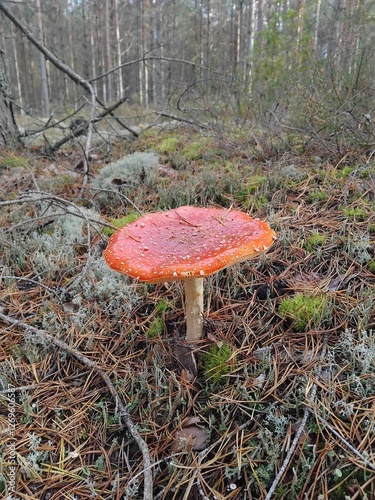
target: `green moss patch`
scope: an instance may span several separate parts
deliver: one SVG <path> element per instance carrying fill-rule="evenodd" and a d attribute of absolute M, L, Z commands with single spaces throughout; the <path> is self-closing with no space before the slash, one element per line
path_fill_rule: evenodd
<path fill-rule="evenodd" d="M 327 325 L 328 313 L 328 306 L 326 297 L 322 295 L 318 296 L 306 295 L 301 293 L 297 293 L 292 297 L 282 299 L 278 309 L 279 313 L 282 317 L 291 321 L 291 324 L 294 329 L 299 332 L 303 332 L 310 328 L 320 328 L 324 325 Z"/>
<path fill-rule="evenodd" d="M 136 220 L 141 216 L 138 212 L 132 212 L 127 215 L 119 218 L 110 220 L 108 223 L 115 227 L 114 228 L 108 227 L 103 227 L 102 232 L 103 234 L 107 236 L 111 236 L 117 229 L 119 229 Z"/>

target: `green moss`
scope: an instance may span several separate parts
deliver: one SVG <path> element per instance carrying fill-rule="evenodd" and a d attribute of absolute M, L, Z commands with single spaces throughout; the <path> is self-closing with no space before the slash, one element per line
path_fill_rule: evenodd
<path fill-rule="evenodd" d="M 142 137 L 143 139 L 152 138 L 156 137 L 161 132 L 156 128 L 149 128 L 143 131 L 142 132 Z"/>
<path fill-rule="evenodd" d="M 220 347 L 216 344 L 212 344 L 209 348 L 207 352 L 203 353 L 202 357 L 203 369 L 206 376 L 215 380 L 220 380 L 222 376 L 226 375 L 232 371 L 235 363 L 233 357 L 232 348 L 227 344 L 222 344 Z"/>
<path fill-rule="evenodd" d="M 259 175 L 255 175 L 255 176 L 250 177 L 247 182 L 247 186 L 250 193 L 253 193 L 268 180 L 266 176 Z"/>
<path fill-rule="evenodd" d="M 339 179 L 345 179 L 349 177 L 354 170 L 354 168 L 349 166 L 344 166 L 342 169 L 337 171 L 336 177 Z"/>
<path fill-rule="evenodd" d="M 2 168 L 6 169 L 7 168 L 11 168 L 24 167 L 29 165 L 28 160 L 22 157 L 13 156 L 9 156 L 2 159 L 0 163 L 0 169 Z"/>
<path fill-rule="evenodd" d="M 368 179 L 374 176 L 375 174 L 375 165 L 371 164 L 373 165 L 365 165 L 361 168 L 360 169 L 358 173 L 359 177 L 363 179 Z"/>
<path fill-rule="evenodd" d="M 303 244 L 303 246 L 306 250 L 310 252 L 317 248 L 322 246 L 325 242 L 327 238 L 326 234 L 322 234 L 317 232 L 313 232 L 309 237 L 307 237 Z"/>
<path fill-rule="evenodd" d="M 244 202 L 248 201 L 249 197 L 258 191 L 258 190 L 268 179 L 264 176 L 259 175 L 255 175 L 250 177 L 246 180 L 246 184 L 236 193 L 236 199 L 240 202 Z"/>
<path fill-rule="evenodd" d="M 308 201 L 311 203 L 317 202 L 324 201 L 327 199 L 327 195 L 325 192 L 318 190 L 313 190 L 308 193 Z"/>
<path fill-rule="evenodd" d="M 198 142 L 193 142 L 183 149 L 182 153 L 186 161 L 192 161 L 201 159 L 203 155 L 202 145 Z"/>
<path fill-rule="evenodd" d="M 115 231 L 134 221 L 140 217 L 140 214 L 136 212 L 131 212 L 131 213 L 127 215 L 120 218 L 110 220 L 109 223 L 116 228 L 117 229 L 115 229 L 108 227 L 103 227 L 102 231 L 102 235 L 103 234 L 107 236 L 111 236 Z"/>
<path fill-rule="evenodd" d="M 373 260 L 369 262 L 368 267 L 369 271 L 373 274 L 375 274 L 375 260 Z"/>
<path fill-rule="evenodd" d="M 156 146 L 156 150 L 160 153 L 172 153 L 176 151 L 179 141 L 179 139 L 175 137 L 170 137 L 165 139 L 160 143 L 160 144 Z"/>
<path fill-rule="evenodd" d="M 374 234 L 375 232 L 375 223 L 370 223 L 368 229 L 368 231 L 370 234 Z"/>
<path fill-rule="evenodd" d="M 83 427 L 78 434 L 78 437 L 81 442 L 84 441 L 86 441 L 89 435 L 87 429 L 84 427 Z"/>
<path fill-rule="evenodd" d="M 158 301 L 156 308 L 156 313 L 159 315 L 163 314 L 167 309 L 169 304 L 168 303 L 167 301 L 161 299 L 161 300 Z"/>
<path fill-rule="evenodd" d="M 260 210 L 264 208 L 268 203 L 268 198 L 264 195 L 260 194 L 255 198 L 255 202 L 254 205 L 257 210 Z"/>
<path fill-rule="evenodd" d="M 164 330 L 164 314 L 167 309 L 169 304 L 164 300 L 160 299 L 158 302 L 155 309 L 155 316 L 150 323 L 147 335 L 152 338 L 158 336 L 162 334 Z"/>
<path fill-rule="evenodd" d="M 198 160 L 202 158 L 208 146 L 208 138 L 202 137 L 191 142 L 182 149 L 181 154 L 185 161 L 193 161 Z"/>
<path fill-rule="evenodd" d="M 164 321 L 162 317 L 156 316 L 151 322 L 149 326 L 148 333 L 147 332 L 148 337 L 152 338 L 158 336 L 159 336 L 163 333 L 164 329 Z"/>
<path fill-rule="evenodd" d="M 329 315 L 329 313 L 326 296 L 318 296 L 306 295 L 301 293 L 297 293 L 292 297 L 283 299 L 280 304 L 278 310 L 280 315 L 284 318 L 290 320 L 294 329 L 299 332 L 306 331 L 307 328 L 317 328 L 323 325 L 322 323 L 327 324 Z"/>
<path fill-rule="evenodd" d="M 354 207 L 346 207 L 342 208 L 342 211 L 346 217 L 360 221 L 364 221 L 365 220 L 367 216 L 367 212 L 361 207 L 356 206 Z"/>

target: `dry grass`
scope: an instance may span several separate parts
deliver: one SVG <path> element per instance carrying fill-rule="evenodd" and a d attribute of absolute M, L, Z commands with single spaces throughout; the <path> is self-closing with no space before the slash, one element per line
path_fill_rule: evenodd
<path fill-rule="evenodd" d="M 2 192 L 0 248 L 2 275 L 0 294 L 1 313 L 0 360 L 1 405 L 0 414 L 1 447 L 0 492 L 9 487 L 12 457 L 16 467 L 15 499 L 124 499 L 148 498 L 144 491 L 144 457 L 127 423 L 127 414 L 147 446 L 154 499 L 244 499 L 375 498 L 375 421 L 374 258 L 374 169 L 366 152 L 350 152 L 343 159 L 314 154 L 273 156 L 272 150 L 263 153 L 243 139 L 209 137 L 204 155 L 175 165 L 176 153 L 162 153 L 160 161 L 164 166 L 152 187 L 141 186 L 132 192 L 124 188 L 113 204 L 96 201 L 97 192 L 88 190 L 86 198 L 79 198 L 80 182 L 77 153 L 69 152 L 54 162 L 30 156 L 27 166 L 4 168 L 0 171 Z M 181 287 L 178 283 L 147 286 L 108 276 L 105 269 L 95 274 L 105 242 L 100 229 L 109 219 L 132 211 L 125 199 L 130 198 L 144 212 L 178 205 L 189 197 L 199 204 L 219 204 L 245 210 L 269 221 L 280 237 L 270 251 L 259 259 L 222 272 L 206 280 L 205 338 L 195 348 L 199 375 L 192 380 L 179 362 L 184 337 L 184 319 Z M 325 312 L 317 319 L 307 313 L 306 327 L 297 329 L 291 316 L 281 314 L 280 302 L 296 296 L 321 298 Z M 230 346 L 230 369 L 217 378 L 206 372 L 201 357 L 213 343 Z M 192 442 L 180 447 L 176 435 L 194 415 L 206 434 L 203 449 L 195 450 Z M 130 144 L 128 152 L 153 149 L 169 135 L 148 134 L 138 142 Z M 119 147 L 112 151 L 99 150 L 91 173 L 95 177 L 107 158 L 125 154 Z M 83 223 L 73 235 L 62 225 L 67 210 Z M 15 387 L 14 431 L 8 419 L 11 387 Z M 163 331 L 150 336 L 150 325 L 159 314 Z M 182 130 L 178 140 L 187 147 L 192 138 Z M 51 239 L 48 249 L 38 236 Z M 250 182 L 255 174 L 266 180 Z M 361 208 L 365 216 L 348 208 Z"/>

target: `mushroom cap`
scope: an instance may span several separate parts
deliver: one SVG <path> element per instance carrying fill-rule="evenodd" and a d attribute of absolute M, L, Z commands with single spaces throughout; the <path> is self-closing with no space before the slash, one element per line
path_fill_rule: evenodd
<path fill-rule="evenodd" d="M 115 232 L 110 239 L 104 255 L 107 264 L 114 270 L 145 282 L 153 283 L 185 279 L 189 277 L 203 277 L 214 273 L 228 266 L 246 259 L 253 258 L 269 248 L 276 238 L 276 234 L 269 226 L 267 222 L 252 218 L 242 212 L 213 208 L 200 208 L 189 206 L 183 206 L 172 210 L 145 215 Z"/>

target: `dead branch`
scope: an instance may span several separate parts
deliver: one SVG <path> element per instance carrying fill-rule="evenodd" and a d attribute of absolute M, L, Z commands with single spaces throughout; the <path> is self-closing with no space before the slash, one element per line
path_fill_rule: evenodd
<path fill-rule="evenodd" d="M 151 471 L 151 461 L 149 451 L 147 444 L 139 433 L 124 405 L 108 374 L 93 361 L 81 353 L 64 342 L 54 337 L 46 331 L 38 329 L 11 317 L 0 312 L 0 319 L 11 325 L 22 328 L 24 330 L 42 338 L 77 359 L 83 364 L 96 372 L 104 381 L 120 412 L 121 419 L 123 423 L 127 428 L 137 444 L 142 454 L 143 460 L 144 492 L 143 500 L 152 500 L 153 496 L 153 485 Z"/>
<path fill-rule="evenodd" d="M 345 447 L 350 451 L 358 458 L 368 467 L 374 471 L 375 471 L 375 463 L 369 461 L 369 457 L 367 457 L 363 454 L 357 449 L 346 439 L 335 429 L 330 425 L 328 421 L 319 415 L 314 412 L 314 415 L 324 426 L 327 429 L 337 438 L 338 438 L 341 443 L 341 445 Z M 312 413 L 312 409 L 307 410 Z"/>
<path fill-rule="evenodd" d="M 60 148 L 62 146 L 68 142 L 74 137 L 78 137 L 82 135 L 86 132 L 90 125 L 94 124 L 98 122 L 108 115 L 112 115 L 113 111 L 117 109 L 120 105 L 124 103 L 127 99 L 125 96 L 115 103 L 110 107 L 105 109 L 99 114 L 95 117 L 86 122 L 68 136 L 67 136 L 56 142 L 52 145 L 45 149 L 43 153 L 46 156 L 53 156 Z M 130 127 L 124 126 L 124 128 L 134 135 L 139 135 L 134 131 Z M 86 150 L 87 155 L 87 147 Z"/>
<path fill-rule="evenodd" d="M 104 73 L 91 79 L 90 82 L 94 82 L 111 74 L 125 67 L 131 66 L 131 65 L 149 61 L 156 60 L 171 62 L 175 62 L 192 66 L 195 68 L 198 67 L 201 69 L 209 70 L 210 72 L 222 75 L 222 73 L 218 71 L 213 70 L 206 66 L 198 64 L 196 62 L 178 58 L 174 58 L 161 56 L 150 56 L 152 55 L 146 56 L 126 62 L 116 67 L 111 69 Z"/>
<path fill-rule="evenodd" d="M 205 125 L 198 123 L 179 117 L 178 116 L 163 112 L 158 112 L 157 114 L 158 116 L 170 118 L 177 121 L 203 129 L 206 129 L 207 127 Z"/>

